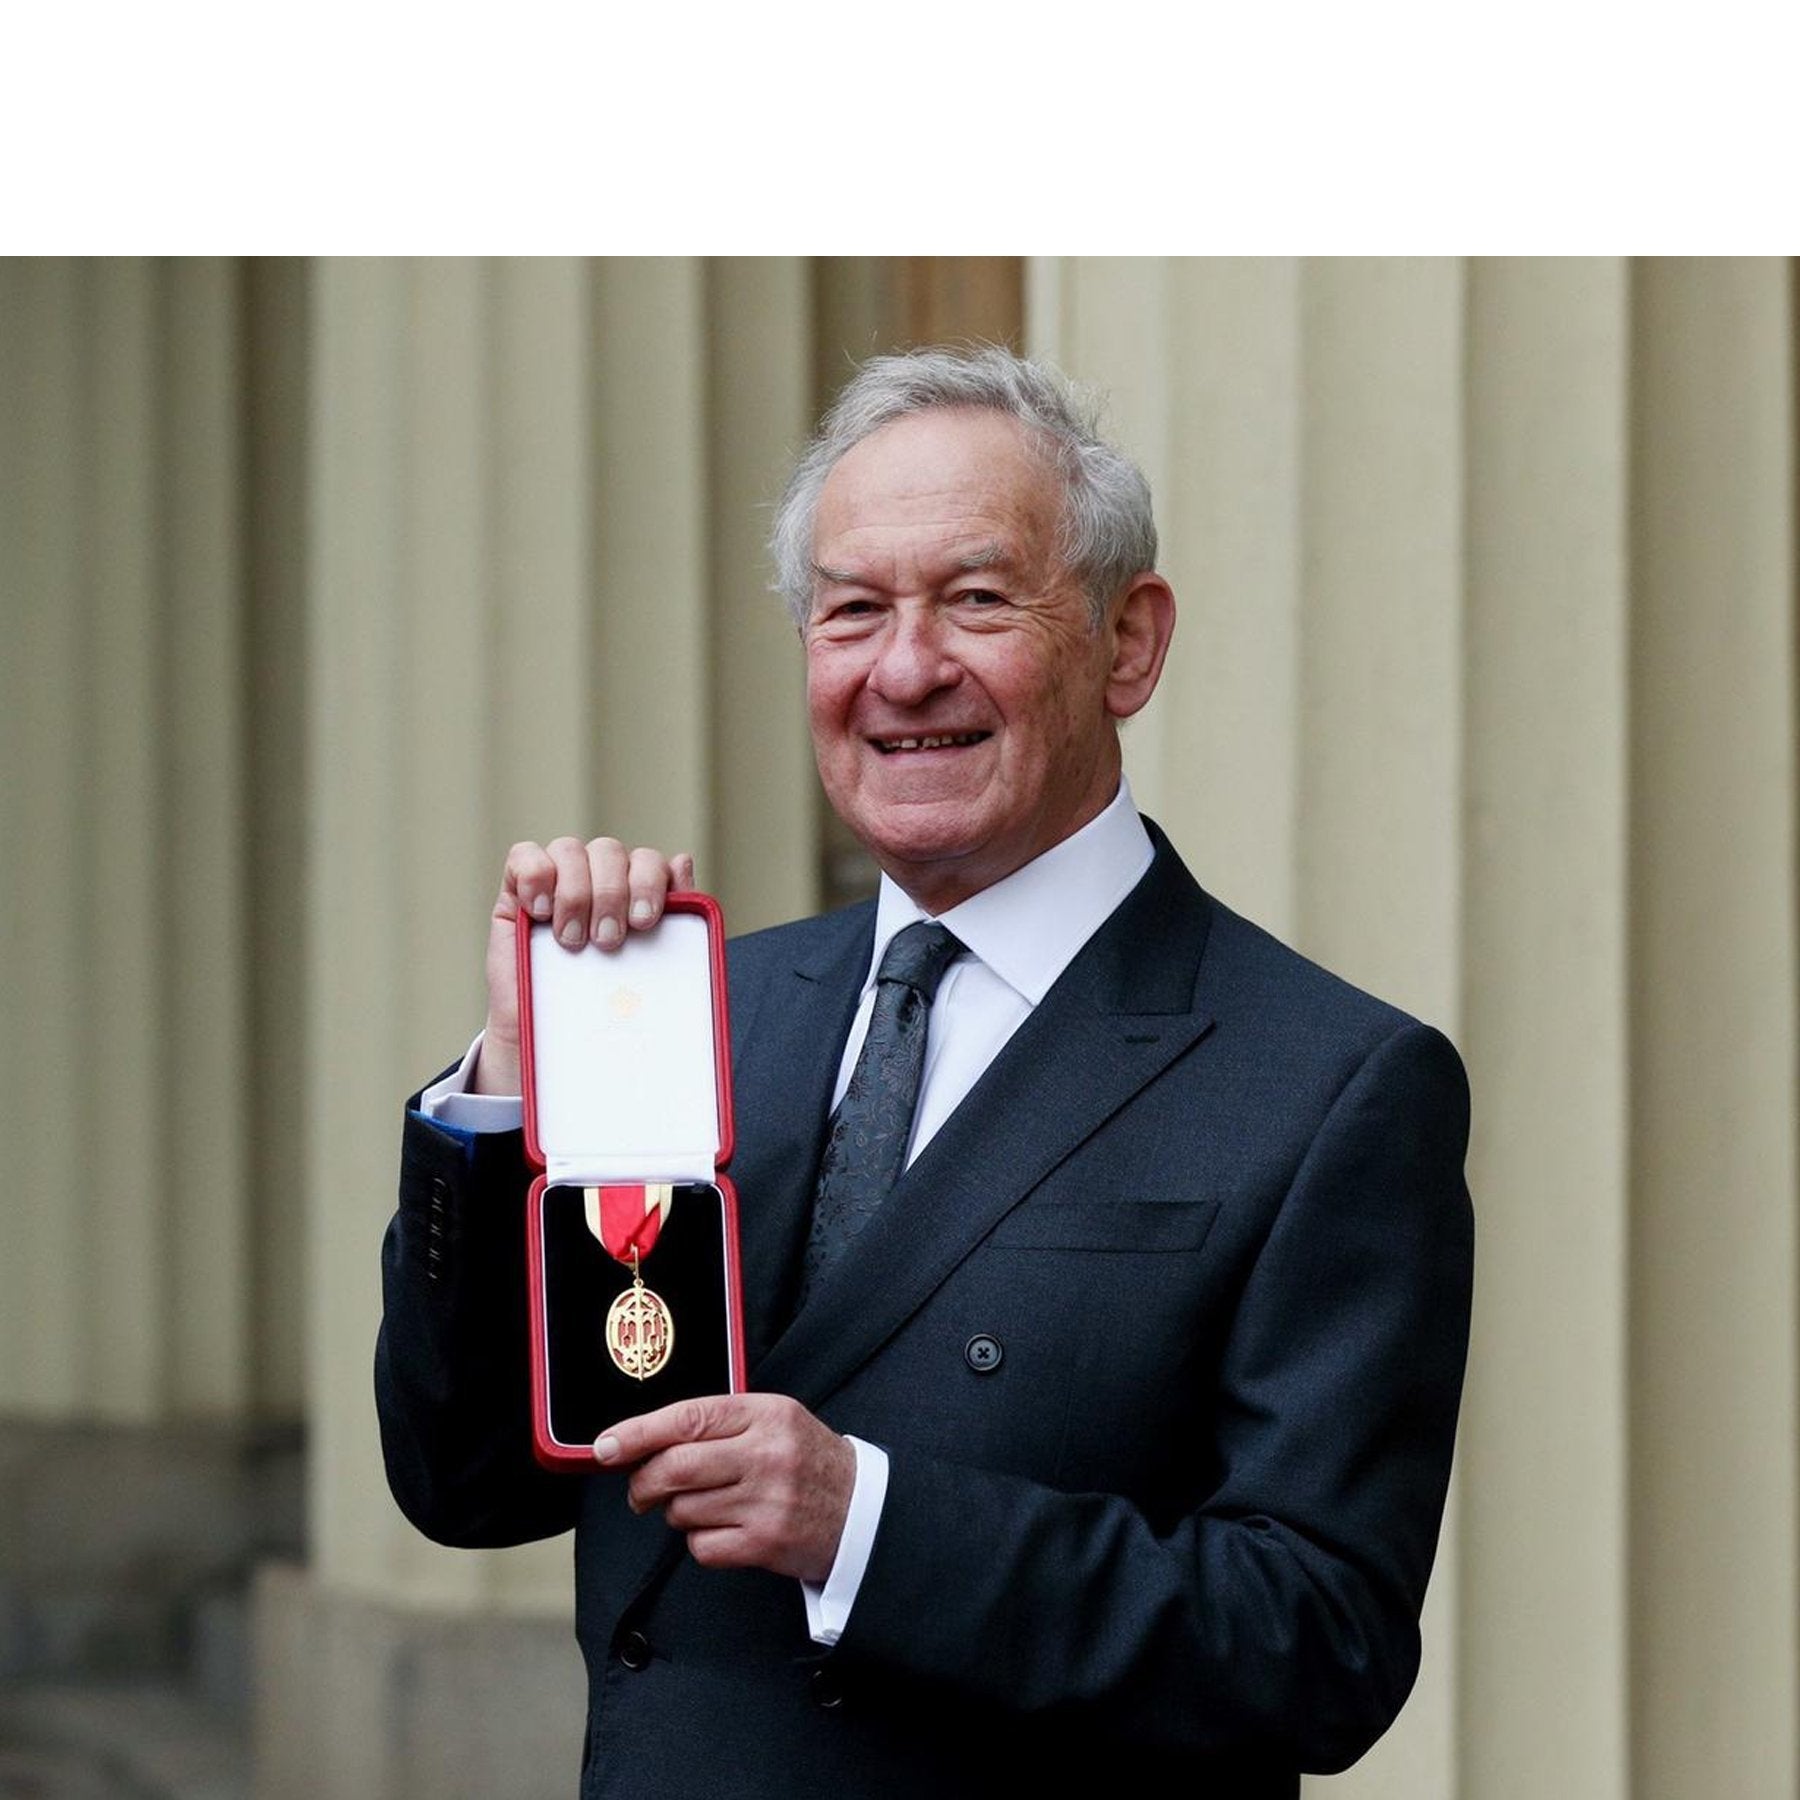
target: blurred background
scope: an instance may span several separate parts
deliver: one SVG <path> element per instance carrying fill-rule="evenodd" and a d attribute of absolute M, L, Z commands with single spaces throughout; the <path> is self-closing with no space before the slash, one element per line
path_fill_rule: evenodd
<path fill-rule="evenodd" d="M 567 1795 L 579 1761 L 583 1706 L 567 1540 L 505 1553 L 443 1552 L 410 1531 L 385 1492 L 370 1391 L 380 1237 L 393 1200 L 401 1101 L 480 1025 L 484 920 L 508 844 L 570 831 L 692 849 L 735 930 L 768 924 L 862 892 L 871 872 L 830 820 L 810 772 L 798 651 L 761 553 L 785 465 L 856 358 L 891 346 L 971 338 L 1011 341 L 1107 391 L 1112 431 L 1149 473 L 1182 624 L 1161 693 L 1125 734 L 1132 788 L 1210 889 L 1324 962 L 1449 1030 L 1471 1067 L 1479 1293 L 1456 1481 L 1428 1612 L 1425 1670 L 1401 1722 L 1355 1771 L 1308 1788 L 1333 1800 L 1789 1800 L 1800 1791 L 1800 1234 L 1796 1230 L 1796 283 L 1791 260 L 747 259 L 0 262 L 0 1428 L 0 1792 L 275 1800 Z"/>

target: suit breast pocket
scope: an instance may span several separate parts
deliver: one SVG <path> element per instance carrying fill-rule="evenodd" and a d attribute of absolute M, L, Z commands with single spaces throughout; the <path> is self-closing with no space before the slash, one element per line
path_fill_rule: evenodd
<path fill-rule="evenodd" d="M 993 1247 L 1014 1250 L 1159 1253 L 1196 1252 L 1203 1247 L 1217 1215 L 1220 1201 L 1212 1198 L 1104 1202 L 1028 1200 L 1013 1209 L 997 1226 L 988 1240 Z"/>

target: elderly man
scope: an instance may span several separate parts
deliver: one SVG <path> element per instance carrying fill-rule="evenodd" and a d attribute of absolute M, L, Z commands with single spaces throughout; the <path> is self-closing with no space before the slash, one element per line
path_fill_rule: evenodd
<path fill-rule="evenodd" d="M 409 1111 L 400 1210 L 388 1238 L 377 1380 L 390 1481 L 409 1518 L 443 1542 L 495 1545 L 575 1529 L 578 1634 L 591 1677 L 583 1795 L 950 1795 L 1108 1780 L 1156 1794 L 1294 1796 L 1301 1771 L 1344 1767 L 1388 1727 L 1415 1678 L 1421 1608 L 1444 1500 L 1467 1336 L 1471 1256 L 1464 1075 L 1444 1037 L 1303 960 L 1202 892 L 1123 784 L 1117 728 L 1152 696 L 1175 624 L 1143 481 L 1048 370 L 995 350 L 875 359 L 840 398 L 794 476 L 774 533 L 779 574 L 801 630 L 816 760 L 829 800 L 883 870 L 876 902 L 735 941 L 729 953 L 749 1389 L 622 1419 L 599 1437 L 591 1477 L 544 1473 L 531 1460 L 515 1102 L 520 1083 L 512 921 L 523 907 L 569 942 L 615 946 L 693 879 L 690 862 L 600 839 L 514 847 L 493 916 L 487 1028 L 466 1060 Z"/>

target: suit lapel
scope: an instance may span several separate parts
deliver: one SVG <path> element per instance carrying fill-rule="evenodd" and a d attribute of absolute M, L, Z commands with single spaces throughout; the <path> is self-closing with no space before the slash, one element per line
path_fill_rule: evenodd
<path fill-rule="evenodd" d="M 1090 941 L 906 1173 L 842 1261 L 818 1287 L 807 1307 L 750 1373 L 753 1387 L 782 1390 L 816 1406 L 906 1321 L 1011 1208 L 1122 1106 L 1203 1035 L 1211 1021 L 1193 1002 L 1211 906 L 1160 838 L 1157 859 L 1139 886 Z"/>

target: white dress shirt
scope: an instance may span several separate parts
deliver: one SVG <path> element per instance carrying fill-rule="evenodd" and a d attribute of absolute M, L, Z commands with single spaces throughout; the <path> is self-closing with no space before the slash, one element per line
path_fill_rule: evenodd
<path fill-rule="evenodd" d="M 1149 840 L 1122 779 L 1118 795 L 1093 821 L 1013 874 L 936 917 L 965 947 L 967 954 L 950 963 L 929 1014 L 927 1045 L 907 1162 L 918 1155 L 1086 942 L 1143 876 L 1153 856 Z M 896 933 L 928 915 L 889 878 L 882 876 L 870 962 L 834 1089 L 833 1108 L 842 1100 L 868 1029 L 882 956 Z"/>
<path fill-rule="evenodd" d="M 927 1043 L 908 1162 L 923 1149 L 1080 950 L 1142 877 L 1152 861 L 1152 846 L 1122 777 L 1116 797 L 1094 820 L 1016 872 L 937 917 L 966 947 L 942 979 L 929 1014 Z M 810 1633 L 819 1643 L 834 1644 L 842 1632 L 869 1560 L 887 1485 L 887 1456 L 880 1449 L 850 1437 L 857 1459 L 856 1481 L 836 1560 L 823 1587 L 802 1582 Z M 833 1109 L 843 1096 L 867 1032 L 881 959 L 890 940 L 907 925 L 930 916 L 884 875 L 881 881 L 870 960 L 833 1093 Z M 464 1090 L 480 1046 L 479 1036 L 457 1070 L 424 1092 L 421 1110 L 443 1124 L 481 1131 L 518 1128 L 523 1116 L 520 1099 L 469 1094 Z"/>

